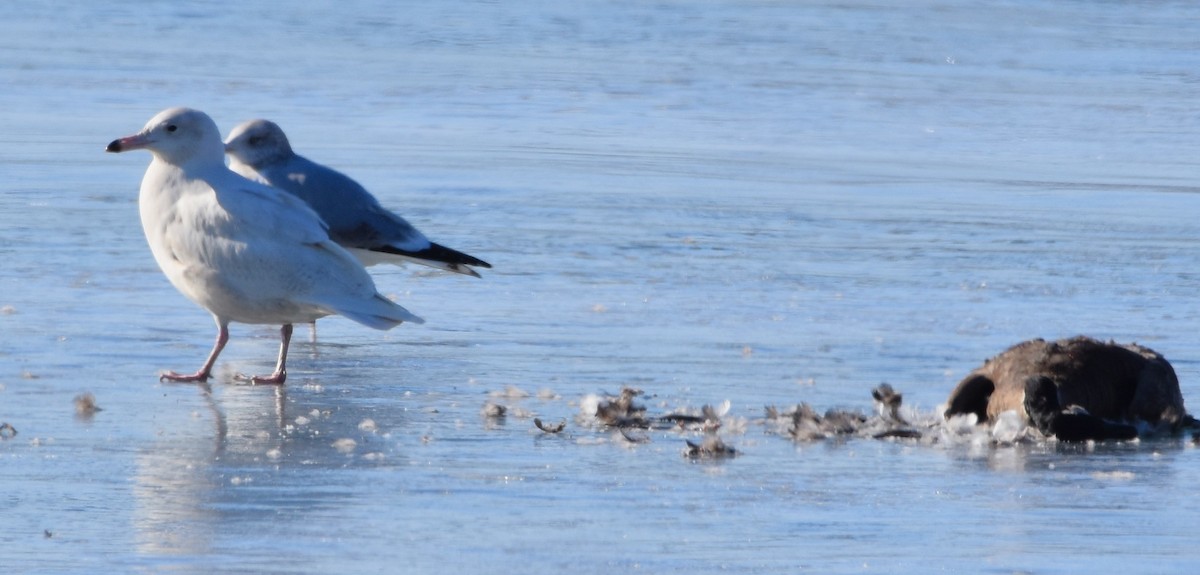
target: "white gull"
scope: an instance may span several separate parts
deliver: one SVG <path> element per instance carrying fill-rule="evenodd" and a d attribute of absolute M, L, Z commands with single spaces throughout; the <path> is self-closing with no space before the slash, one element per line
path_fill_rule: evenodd
<path fill-rule="evenodd" d="M 478 277 L 478 273 L 469 266 L 491 268 L 487 262 L 433 242 L 402 217 L 386 209 L 361 185 L 346 175 L 294 153 L 285 134 L 277 124 L 263 119 L 246 121 L 234 129 L 226 140 L 225 149 L 231 158 L 230 168 L 239 174 L 287 191 L 306 201 L 329 226 L 331 237 L 361 260 L 366 265 L 410 261 L 440 269 Z"/>
<path fill-rule="evenodd" d="M 105 150 L 112 153 L 145 148 L 154 155 L 140 187 L 139 205 L 142 224 L 154 258 L 168 279 L 179 291 L 212 314 L 219 329 L 215 345 L 202 367 L 194 374 L 163 373 L 161 379 L 175 381 L 206 381 L 218 356 L 228 340 L 228 323 L 281 324 L 281 348 L 273 374 L 249 378 L 256 383 L 283 383 L 286 378 L 286 357 L 294 322 L 309 322 L 336 313 L 374 329 L 389 329 L 405 321 L 423 324 L 423 320 L 378 293 L 369 275 L 358 260 L 330 239 L 324 222 L 301 200 L 275 188 L 246 179 L 225 167 L 222 141 L 216 123 L 201 111 L 173 107 L 154 116 L 139 133 L 112 141 Z"/>

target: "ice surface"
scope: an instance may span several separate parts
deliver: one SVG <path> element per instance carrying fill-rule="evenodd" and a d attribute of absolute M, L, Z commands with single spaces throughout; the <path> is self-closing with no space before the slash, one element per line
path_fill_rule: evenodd
<path fill-rule="evenodd" d="M 7 572 L 88 573 L 411 573 L 1194 572 L 1197 455 L 1188 438 L 1076 446 L 1026 440 L 999 446 L 988 429 L 951 421 L 943 441 L 795 440 L 765 431 L 764 405 L 871 410 L 870 389 L 886 380 L 904 394 L 906 419 L 934 418 L 957 380 L 985 358 L 1024 338 L 1086 335 L 1145 343 L 1173 360 L 1188 400 L 1200 397 L 1197 220 L 1196 8 L 1188 4 L 1030 2 L 1015 4 L 788 2 L 526 3 L 248 3 L 219 6 L 77 1 L 11 4 L 0 22 L 0 114 L 6 142 L 0 173 L 0 419 L 20 432 L 0 442 L 0 563 Z M 137 221 L 136 190 L 145 165 L 102 154 L 104 144 L 169 104 L 210 112 L 224 131 L 253 116 L 279 121 L 297 148 L 349 174 L 428 234 L 496 265 L 482 280 L 373 268 L 380 289 L 429 323 L 380 335 L 337 319 L 323 322 L 316 342 L 294 341 L 285 388 L 236 386 L 231 375 L 270 370 L 276 330 L 237 327 L 210 388 L 157 384 L 156 373 L 202 356 L 211 343 L 207 316 L 168 286 L 149 255 Z M 575 421 L 589 395 L 605 396 L 637 388 L 649 414 L 692 413 L 730 401 L 718 433 L 737 457 L 691 460 L 680 453 L 706 431 L 669 428 L 620 432 Z M 77 420 L 73 398 L 86 392 L 103 410 Z M 488 400 L 528 418 L 480 416 Z M 533 418 L 566 427 L 554 435 L 535 428 Z"/>

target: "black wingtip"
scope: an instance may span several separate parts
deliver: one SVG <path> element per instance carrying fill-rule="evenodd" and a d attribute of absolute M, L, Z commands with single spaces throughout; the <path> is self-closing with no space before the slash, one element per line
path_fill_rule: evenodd
<path fill-rule="evenodd" d="M 384 246 L 370 249 L 373 251 L 445 263 L 455 268 L 459 268 L 463 266 L 470 266 L 491 269 L 492 265 L 485 261 L 465 253 L 432 242 L 429 248 L 417 251 L 402 250 L 391 246 Z M 475 272 L 467 274 L 479 277 Z"/>

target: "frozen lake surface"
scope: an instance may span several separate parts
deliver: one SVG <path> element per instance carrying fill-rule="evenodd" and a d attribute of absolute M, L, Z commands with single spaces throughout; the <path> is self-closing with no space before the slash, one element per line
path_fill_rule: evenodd
<path fill-rule="evenodd" d="M 8 573 L 668 573 L 1195 572 L 1200 454 L 1188 438 L 1093 446 L 849 440 L 800 443 L 766 431 L 762 408 L 797 404 L 870 410 L 870 389 L 886 380 L 904 393 L 910 415 L 930 418 L 958 380 L 985 358 L 1022 339 L 1086 334 L 1152 346 L 1173 362 L 1194 410 L 1200 399 L 1200 229 L 1196 153 L 1200 7 L 1188 3 L 726 2 L 335 3 L 12 3 L 0 19 L 0 111 L 6 141 L 0 167 L 0 418 L 19 433 L 0 442 L 0 567 Z M 268 117 L 285 128 L 298 152 L 349 173 L 433 239 L 494 263 L 481 280 L 408 268 L 372 268 L 380 289 L 429 322 L 379 333 L 340 318 L 322 320 L 315 343 L 298 326 L 285 388 L 237 385 L 234 372 L 269 373 L 277 346 L 275 327 L 236 326 L 210 387 L 159 384 L 157 372 L 197 368 L 212 343 L 212 319 L 169 286 L 150 256 L 138 222 L 136 196 L 148 154 L 104 155 L 108 141 L 135 131 L 161 109 L 179 104 L 208 111 L 225 132 L 249 117 Z M 581 420 L 581 403 L 633 386 L 654 415 L 731 402 L 721 436 L 740 456 L 698 463 L 682 456 L 697 431 L 651 430 L 640 444 Z M 90 391 L 103 411 L 77 418 L 72 398 Z M 558 436 L 536 430 L 532 418 L 568 425 Z M 488 402 L 509 408 L 503 419 L 481 414 Z"/>

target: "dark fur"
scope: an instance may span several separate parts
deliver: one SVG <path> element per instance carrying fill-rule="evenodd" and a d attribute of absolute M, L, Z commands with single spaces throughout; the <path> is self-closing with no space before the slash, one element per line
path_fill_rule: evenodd
<path fill-rule="evenodd" d="M 1106 421 L 1083 411 L 1064 410 L 1058 399 L 1058 388 L 1050 378 L 1045 376 L 1032 376 L 1025 381 L 1025 395 L 1024 406 L 1032 425 L 1046 436 L 1055 436 L 1062 441 L 1077 442 L 1092 440 L 1100 441 L 1109 440 L 1128 440 L 1137 437 L 1137 429 L 1130 425 Z"/>
<path fill-rule="evenodd" d="M 1144 422 L 1152 426 L 1178 427 L 1194 421 L 1187 414 L 1174 369 L 1159 353 L 1140 345 L 1107 343 L 1083 336 L 1050 342 L 1040 339 L 1023 342 L 990 359 L 963 379 L 949 396 L 945 418 L 974 412 L 981 423 L 993 421 L 1003 411 L 1017 410 L 1044 432 L 1048 430 L 1062 439 L 1100 435 L 1126 436 L 1132 427 L 1098 428 L 1099 424 Z M 1065 412 L 1063 406 L 1082 408 L 1087 413 Z"/>

